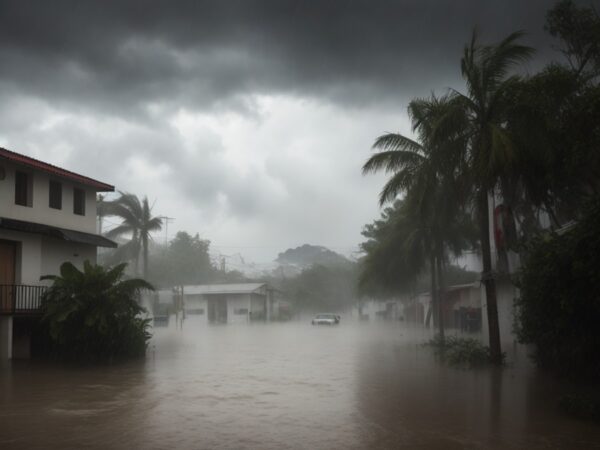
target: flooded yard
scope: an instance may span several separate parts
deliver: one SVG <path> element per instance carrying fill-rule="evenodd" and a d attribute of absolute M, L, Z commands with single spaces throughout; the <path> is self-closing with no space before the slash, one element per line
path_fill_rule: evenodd
<path fill-rule="evenodd" d="M 201 325 L 188 318 L 182 330 L 171 328 L 156 329 L 146 360 L 109 367 L 76 368 L 30 361 L 14 361 L 0 369 L 0 448 L 247 448 L 259 449 L 437 448 L 587 448 L 600 446 L 600 426 L 565 418 L 557 409 L 557 398 L 568 389 L 533 369 L 522 350 L 510 356 L 510 364 L 504 369 L 467 370 L 448 367 L 436 361 L 430 349 L 420 346 L 428 337 L 426 331 L 397 324 L 358 324 L 347 318 L 337 327 L 312 327 L 308 321 L 287 323 L 219 326 Z"/>

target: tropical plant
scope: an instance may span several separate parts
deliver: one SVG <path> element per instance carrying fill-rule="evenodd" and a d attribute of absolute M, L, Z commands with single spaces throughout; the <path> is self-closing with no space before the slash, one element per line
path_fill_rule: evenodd
<path fill-rule="evenodd" d="M 561 0 L 547 14 L 546 30 L 553 36 L 559 38 L 562 42 L 561 52 L 565 55 L 570 68 L 577 77 L 581 77 L 586 81 L 598 76 L 600 72 L 600 17 L 596 9 L 592 7 L 578 6 L 571 0 Z"/>
<path fill-rule="evenodd" d="M 490 348 L 482 344 L 479 340 L 472 338 L 461 338 L 453 336 L 445 337 L 437 335 L 425 344 L 432 347 L 435 353 L 451 365 L 458 366 L 479 366 L 492 362 L 490 355 Z M 504 353 L 501 358 L 504 362 Z"/>
<path fill-rule="evenodd" d="M 442 143 L 458 133 L 464 139 L 465 145 L 460 151 L 463 163 L 461 167 L 462 177 L 470 186 L 479 219 L 479 225 L 483 267 L 482 280 L 485 286 L 491 357 L 498 365 L 502 361 L 495 278 L 493 271 L 490 240 L 489 201 L 504 174 L 511 169 L 515 159 L 515 146 L 506 125 L 507 113 L 511 106 L 508 93 L 519 80 L 517 76 L 509 76 L 510 69 L 527 60 L 533 54 L 533 49 L 518 42 L 524 34 L 520 32 L 513 33 L 495 45 L 480 45 L 475 31 L 471 41 L 465 48 L 461 63 L 461 69 L 467 90 L 466 94 L 453 90 L 448 100 L 448 107 L 444 115 L 438 117 L 431 134 L 431 140 Z"/>
<path fill-rule="evenodd" d="M 53 282 L 42 298 L 42 322 L 47 328 L 53 350 L 58 357 L 77 361 L 96 360 L 112 361 L 114 359 L 143 356 L 150 336 L 148 332 L 149 320 L 139 316 L 144 310 L 137 301 L 141 291 L 154 289 L 149 283 L 140 279 L 123 280 L 126 264 L 121 264 L 109 269 L 85 261 L 82 272 L 70 262 L 62 264 L 59 276 L 51 275 L 43 276 L 41 280 L 49 280 Z"/>
<path fill-rule="evenodd" d="M 583 377 L 597 382 L 600 378 L 600 334 L 597 327 L 600 322 L 600 230 L 600 196 L 586 204 L 587 212 L 576 225 L 561 234 L 545 232 L 528 243 L 519 279 L 520 296 L 516 301 L 516 322 L 517 334 L 521 342 L 535 345 L 535 361 L 542 367 L 571 377 Z"/>
<path fill-rule="evenodd" d="M 447 134 L 444 140 L 432 140 L 439 118 L 445 116 L 450 105 L 447 97 L 432 96 L 428 99 L 419 99 L 411 101 L 408 110 L 414 130 L 418 135 L 420 143 L 398 133 L 388 133 L 379 137 L 373 146 L 378 152 L 371 156 L 363 167 L 363 174 L 384 170 L 392 175 L 380 193 L 380 204 L 393 200 L 401 193 L 407 193 L 402 208 L 403 212 L 397 216 L 397 232 L 390 233 L 396 243 L 390 242 L 393 251 L 400 253 L 392 258 L 405 257 L 404 267 L 413 269 L 413 277 L 429 264 L 431 277 L 433 305 L 437 305 L 440 334 L 444 334 L 443 318 L 444 270 L 448 249 L 458 254 L 466 245 L 462 228 L 456 225 L 467 223 L 465 211 L 460 205 L 462 186 L 459 178 L 462 152 L 464 141 L 460 130 L 452 134 Z M 368 269 L 370 258 L 366 259 Z"/>
<path fill-rule="evenodd" d="M 159 217 L 152 217 L 151 212 L 147 197 L 141 200 L 134 194 L 119 192 L 120 197 L 110 202 L 105 202 L 104 209 L 105 215 L 112 216 L 116 216 L 122 219 L 122 223 L 106 233 L 107 237 L 112 238 L 125 235 L 131 235 L 131 240 L 118 249 L 113 258 L 119 260 L 133 260 L 136 274 L 138 273 L 140 251 L 143 255 L 143 277 L 147 280 L 149 259 L 148 260 L 149 244 L 151 237 L 151 232 L 162 230 L 162 219 Z"/>
<path fill-rule="evenodd" d="M 151 264 L 147 279 L 157 286 L 169 287 L 190 284 L 201 284 L 214 281 L 217 274 L 216 268 L 212 265 L 209 252 L 210 241 L 200 239 L 198 234 L 193 236 L 184 231 L 178 231 L 167 247 L 156 248 L 150 255 Z"/>

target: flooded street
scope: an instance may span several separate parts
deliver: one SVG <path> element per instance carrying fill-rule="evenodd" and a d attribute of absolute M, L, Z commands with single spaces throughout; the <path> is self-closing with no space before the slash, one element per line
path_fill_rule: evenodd
<path fill-rule="evenodd" d="M 213 448 L 298 449 L 400 448 L 591 448 L 600 444 L 600 427 L 566 418 L 556 408 L 561 391 L 553 380 L 536 372 L 522 354 L 508 368 L 471 370 L 451 368 L 436 362 L 430 349 L 418 345 L 428 338 L 424 330 L 397 325 L 356 324 L 347 318 L 337 327 L 313 327 L 307 322 L 247 325 L 201 326 L 189 318 L 182 329 L 156 329 L 146 360 L 109 367 L 79 368 L 19 360 L 0 369 L 0 448 Z"/>

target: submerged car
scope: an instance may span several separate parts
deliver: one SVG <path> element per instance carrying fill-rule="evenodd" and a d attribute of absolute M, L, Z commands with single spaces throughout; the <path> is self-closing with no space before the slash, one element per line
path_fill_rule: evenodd
<path fill-rule="evenodd" d="M 312 325 L 335 325 L 339 324 L 340 320 L 340 316 L 339 315 L 331 314 L 317 314 L 312 320 Z"/>

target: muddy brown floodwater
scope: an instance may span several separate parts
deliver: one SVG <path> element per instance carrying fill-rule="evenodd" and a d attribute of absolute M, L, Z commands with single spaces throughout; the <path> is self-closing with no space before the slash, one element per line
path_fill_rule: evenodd
<path fill-rule="evenodd" d="M 183 329 L 156 329 L 146 360 L 109 367 L 77 368 L 30 361 L 17 361 L 0 368 L 0 448 L 36 448 L 45 449 L 90 448 L 327 449 L 419 448 L 588 448 L 600 446 L 600 426 L 564 417 L 557 409 L 557 399 L 568 388 L 532 368 L 523 351 L 510 355 L 511 364 L 503 369 L 464 370 L 448 367 L 436 361 L 430 350 L 418 344 L 428 339 L 426 331 L 396 324 L 359 324 L 346 319 L 338 327 L 313 327 L 306 322 L 242 325 L 206 326 L 187 319 Z"/>

